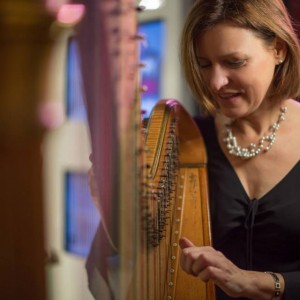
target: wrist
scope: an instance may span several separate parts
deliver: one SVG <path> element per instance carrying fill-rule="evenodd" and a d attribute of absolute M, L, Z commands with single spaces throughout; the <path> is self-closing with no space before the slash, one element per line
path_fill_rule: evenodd
<path fill-rule="evenodd" d="M 268 271 L 264 272 L 264 273 L 272 277 L 274 284 L 273 296 L 272 296 L 271 300 L 278 300 L 282 299 L 283 292 L 284 288 L 284 280 L 282 275 L 280 274 Z"/>
<path fill-rule="evenodd" d="M 276 274 L 279 280 L 280 286 L 280 295 L 275 298 L 274 299 L 275 293 L 275 281 L 272 275 L 271 275 L 266 272 L 262 272 L 248 271 L 250 276 L 249 277 L 250 281 L 249 281 L 246 289 L 245 290 L 246 294 L 243 296 L 245 296 L 251 299 L 260 300 L 279 300 L 283 299 L 283 294 L 285 286 L 284 283 L 284 279 L 282 275 L 277 273 Z"/>

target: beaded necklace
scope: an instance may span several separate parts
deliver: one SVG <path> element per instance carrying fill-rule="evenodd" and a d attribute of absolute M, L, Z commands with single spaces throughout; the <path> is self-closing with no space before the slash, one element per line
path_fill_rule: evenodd
<path fill-rule="evenodd" d="M 267 133 L 260 138 L 257 144 L 252 143 L 247 147 L 242 147 L 238 145 L 237 140 L 232 131 L 232 124 L 227 122 L 226 126 L 226 135 L 223 141 L 225 142 L 227 150 L 231 155 L 239 157 L 243 159 L 249 159 L 255 157 L 259 154 L 268 152 L 271 148 L 275 142 L 276 138 L 276 133 L 280 126 L 281 122 L 285 120 L 285 116 L 287 111 L 287 107 L 280 107 L 280 113 L 276 122 L 271 125 Z"/>

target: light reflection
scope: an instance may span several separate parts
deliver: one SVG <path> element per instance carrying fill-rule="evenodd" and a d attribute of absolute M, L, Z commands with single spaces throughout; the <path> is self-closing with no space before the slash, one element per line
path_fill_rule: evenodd
<path fill-rule="evenodd" d="M 144 9 L 151 10 L 155 10 L 161 8 L 165 1 L 166 0 L 141 0 L 139 4 L 140 6 L 144 6 L 146 8 Z"/>
<path fill-rule="evenodd" d="M 69 2 L 69 0 L 44 0 L 47 10 L 51 13 L 56 14 L 61 6 Z"/>
<path fill-rule="evenodd" d="M 68 25 L 72 25 L 78 23 L 82 18 L 85 12 L 85 6 L 82 4 L 63 4 L 58 11 L 57 16 L 57 21 L 62 24 Z"/>
<path fill-rule="evenodd" d="M 40 103 L 38 108 L 37 111 L 37 116 L 40 123 L 44 128 L 49 129 L 55 129 L 61 126 L 65 120 L 65 118 L 64 107 L 62 103 L 52 100 L 53 101 L 49 100 L 50 101 L 44 101 Z"/>

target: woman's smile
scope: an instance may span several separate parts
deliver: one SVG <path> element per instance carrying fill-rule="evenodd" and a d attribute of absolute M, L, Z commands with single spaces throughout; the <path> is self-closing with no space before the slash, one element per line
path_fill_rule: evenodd
<path fill-rule="evenodd" d="M 222 93 L 218 94 L 218 98 L 227 102 L 230 101 L 234 101 L 238 99 L 241 95 L 241 93 L 239 92 L 232 92 L 230 93 Z"/>

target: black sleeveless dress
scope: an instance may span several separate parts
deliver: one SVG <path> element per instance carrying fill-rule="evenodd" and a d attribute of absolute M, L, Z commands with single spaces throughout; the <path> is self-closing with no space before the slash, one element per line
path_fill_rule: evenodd
<path fill-rule="evenodd" d="M 300 160 L 281 181 L 260 199 L 249 199 L 235 171 L 219 146 L 217 138 L 213 118 L 194 118 L 204 137 L 207 149 L 210 203 L 212 228 L 213 246 L 239 267 L 247 270 L 281 272 L 285 279 L 285 300 L 300 300 Z M 217 288 L 217 300 L 232 299 Z M 274 172 L 276 172 L 276 162 L 274 162 Z"/>

